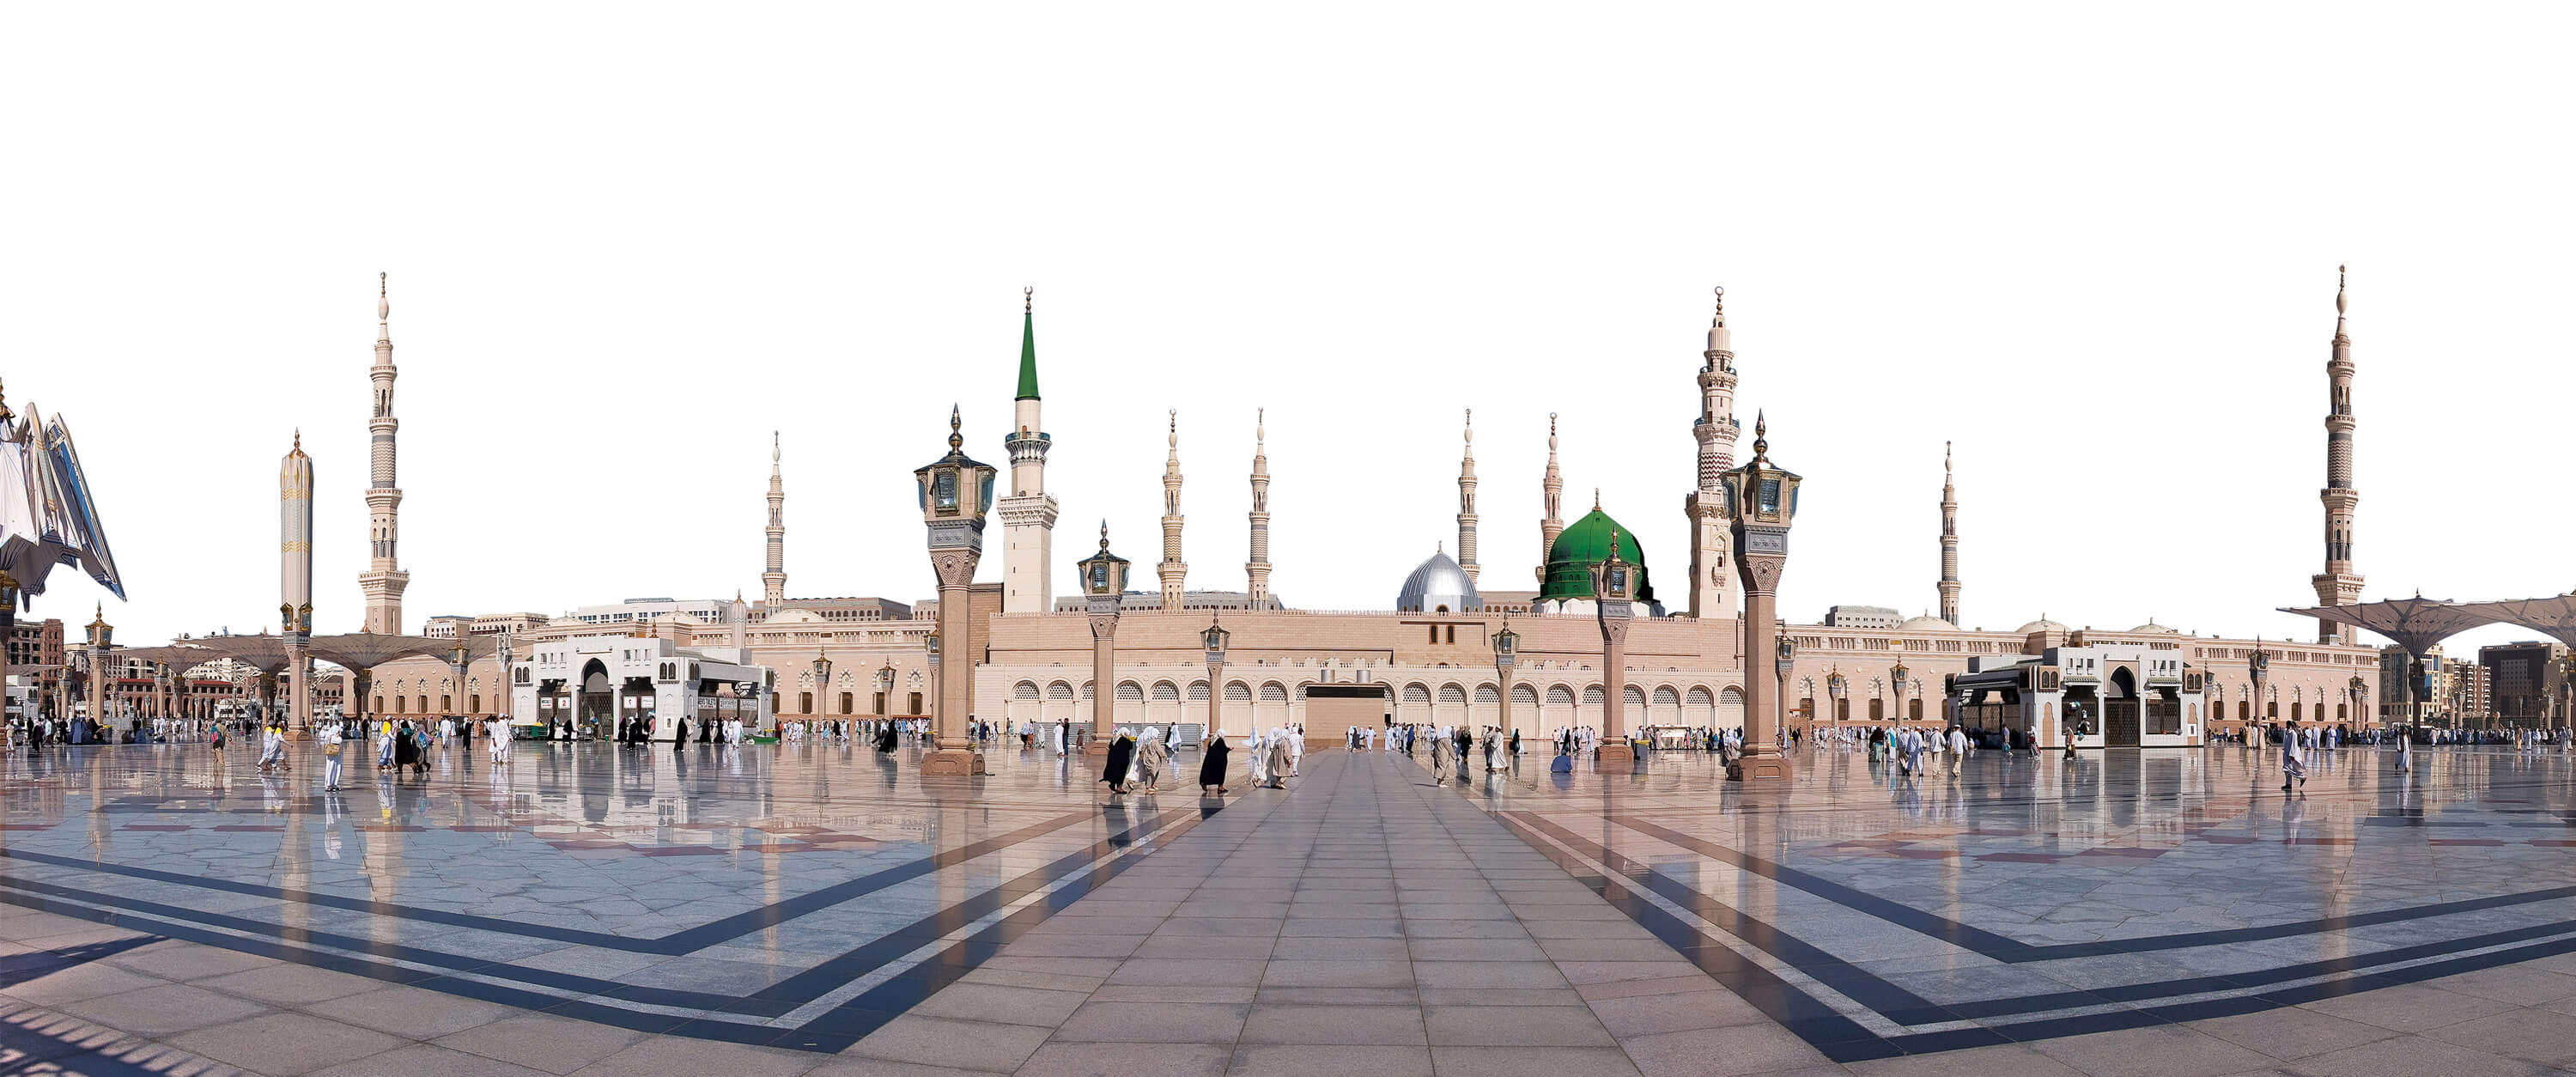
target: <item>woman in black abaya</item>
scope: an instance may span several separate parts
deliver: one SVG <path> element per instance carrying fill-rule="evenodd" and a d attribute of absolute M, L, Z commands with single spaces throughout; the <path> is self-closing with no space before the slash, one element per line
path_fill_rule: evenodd
<path fill-rule="evenodd" d="M 1221 796 L 1226 792 L 1225 787 L 1229 749 L 1222 733 L 1212 734 L 1204 748 L 1202 765 L 1199 772 L 1198 782 L 1204 792 L 1207 787 L 1214 787 L 1216 794 Z"/>
<path fill-rule="evenodd" d="M 1100 781 L 1109 784 L 1113 795 L 1125 793 L 1127 776 L 1136 745 L 1132 734 L 1121 732 L 1109 749 Z"/>

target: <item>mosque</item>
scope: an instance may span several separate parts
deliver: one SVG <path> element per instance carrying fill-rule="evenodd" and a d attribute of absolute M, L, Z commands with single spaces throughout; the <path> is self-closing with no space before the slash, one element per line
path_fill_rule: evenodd
<path fill-rule="evenodd" d="M 1465 419 L 1454 557 L 1446 544 L 1403 579 L 1385 612 L 1322 612 L 1291 609 L 1268 590 L 1269 469 L 1259 426 L 1250 471 L 1249 554 L 1240 591 L 1189 589 L 1178 414 L 1169 418 L 1156 592 L 1122 596 L 1112 683 L 1092 683 L 1092 632 L 1082 599 L 1054 595 L 1056 501 L 1045 490 L 1047 452 L 1032 309 L 1025 309 L 1005 487 L 990 514 L 1002 533 L 1000 580 L 970 589 L 981 659 L 972 669 L 976 719 L 1087 724 L 1095 691 L 1113 691 L 1117 722 L 1176 726 L 1195 737 L 1217 692 L 1225 732 L 1304 724 L 1310 689 L 1347 716 L 1349 696 L 1378 697 L 1389 721 L 1514 728 L 1527 736 L 1600 723 L 1605 698 L 1591 575 L 1613 548 L 1639 569 L 1638 616 L 1625 639 L 1624 729 L 1743 726 L 1747 677 L 1767 677 L 1789 726 L 1953 720 L 1984 730 L 2031 727 L 2052 745 L 2070 728 L 2082 747 L 2185 746 L 2250 720 L 2370 725 L 2380 652 L 2329 623 L 2314 644 L 2194 636 L 2151 622 L 2123 631 L 2079 630 L 2041 616 L 2007 632 L 1960 628 L 1958 501 L 1946 452 L 1938 531 L 1937 616 L 1784 625 L 1795 653 L 1747 660 L 1722 487 L 1742 428 L 1733 411 L 1739 375 L 1721 290 L 1694 376 L 1702 406 L 1694 425 L 1697 485 L 1683 499 L 1689 563 L 1651 564 L 1638 532 L 1598 505 L 1567 525 L 1552 417 L 1534 591 L 1481 587 L 1472 412 Z M 688 603 L 701 613 L 661 612 L 619 625 L 621 636 L 662 638 L 672 651 L 767 668 L 778 719 L 921 716 L 934 696 L 928 647 L 936 604 L 787 596 L 785 486 L 774 446 L 760 601 Z M 2362 579 L 2353 571 L 2352 366 L 2340 284 L 2330 362 L 2325 570 L 2312 580 L 2322 605 L 2357 603 Z M 396 562 L 390 334 L 380 334 L 376 363 L 378 484 L 369 497 L 375 558 L 362 582 L 370 631 L 400 625 L 403 573 Z M 372 712 L 489 713 L 503 705 L 489 658 L 456 672 L 436 659 L 405 659 L 375 670 Z M 526 683 L 520 700 L 606 718 L 651 693 L 572 677 Z M 598 618 L 506 616 L 449 619 L 460 633 L 513 628 L 520 647 L 603 635 Z M 1518 662 L 1507 679 L 1496 665 L 1493 638 L 1507 623 L 1520 636 Z M 1200 636 L 1214 622 L 1231 633 L 1221 666 L 1212 666 Z"/>

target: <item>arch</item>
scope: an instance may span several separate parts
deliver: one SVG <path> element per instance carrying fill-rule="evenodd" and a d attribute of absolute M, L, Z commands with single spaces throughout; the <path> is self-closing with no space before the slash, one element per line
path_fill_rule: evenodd
<path fill-rule="evenodd" d="M 1210 699 L 1210 683 L 1206 681 L 1192 681 L 1188 688 L 1188 701 L 1196 703 L 1205 703 Z"/>
<path fill-rule="evenodd" d="M 1512 694 L 1512 701 L 1515 708 L 1537 708 L 1540 704 L 1540 697 L 1536 688 L 1529 685 L 1515 685 Z M 1570 704 L 1571 697 L 1569 692 L 1567 699 Z"/>
<path fill-rule="evenodd" d="M 1681 698 L 1676 689 L 1668 685 L 1656 687 L 1652 694 L 1652 704 L 1658 707 L 1668 706 L 1678 708 L 1681 704 Z"/>
<path fill-rule="evenodd" d="M 1595 684 L 1587 686 L 1583 689 L 1582 704 L 1588 707 L 1598 707 L 1606 701 L 1606 692 L 1602 685 Z"/>
<path fill-rule="evenodd" d="M 1080 697 L 1082 701 L 1087 702 L 1094 700 L 1094 684 L 1090 681 L 1084 681 L 1080 689 Z"/>
<path fill-rule="evenodd" d="M 1075 697 L 1073 688 L 1068 682 L 1058 680 L 1047 685 L 1047 697 L 1050 701 L 1061 702 L 1071 702 Z"/>
<path fill-rule="evenodd" d="M 1625 702 L 1632 705 L 1643 706 L 1647 702 L 1643 687 L 1631 684 L 1624 687 L 1623 698 Z"/>
<path fill-rule="evenodd" d="M 1467 696 L 1462 686 L 1453 683 L 1442 685 L 1439 690 L 1438 702 L 1443 705 L 1463 705 L 1467 703 Z"/>
<path fill-rule="evenodd" d="M 1563 706 L 1570 707 L 1574 705 L 1576 701 L 1573 690 L 1567 685 L 1551 685 L 1547 690 L 1547 704 L 1551 706 Z"/>
<path fill-rule="evenodd" d="M 1474 702 L 1479 705 L 1499 705 L 1501 701 L 1501 695 L 1497 685 L 1489 684 L 1481 684 L 1476 687 L 1474 694 Z"/>
<path fill-rule="evenodd" d="M 1121 704 L 1144 702 L 1145 696 L 1143 687 L 1132 680 L 1118 683 L 1116 690 L 1116 701 Z"/>
<path fill-rule="evenodd" d="M 1251 703 L 1253 698 L 1251 686 L 1242 681 L 1228 681 L 1225 686 L 1225 695 L 1224 700 L 1227 704 L 1244 703 Z"/>
<path fill-rule="evenodd" d="M 1034 682 L 1028 681 L 1020 681 L 1013 689 L 1013 699 L 1024 701 L 1035 701 L 1040 699 L 1040 690 Z"/>
<path fill-rule="evenodd" d="M 1431 702 L 1431 697 L 1428 689 L 1425 685 L 1418 683 L 1405 685 L 1402 695 L 1402 702 L 1407 705 L 1421 705 L 1428 706 Z"/>
<path fill-rule="evenodd" d="M 1157 681 L 1152 687 L 1152 697 L 1155 702 L 1162 703 L 1171 703 L 1178 702 L 1181 697 L 1179 688 L 1171 681 Z"/>
<path fill-rule="evenodd" d="M 1265 682 L 1260 688 L 1260 701 L 1265 704 L 1285 704 L 1289 702 L 1289 695 L 1286 687 L 1278 682 Z"/>

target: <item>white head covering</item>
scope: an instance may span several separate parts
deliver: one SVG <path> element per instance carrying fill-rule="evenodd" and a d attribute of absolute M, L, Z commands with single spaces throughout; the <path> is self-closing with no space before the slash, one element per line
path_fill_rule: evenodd
<path fill-rule="evenodd" d="M 1149 726 L 1144 728 L 1140 737 L 1141 740 L 1146 740 L 1157 739 L 1156 729 Z"/>

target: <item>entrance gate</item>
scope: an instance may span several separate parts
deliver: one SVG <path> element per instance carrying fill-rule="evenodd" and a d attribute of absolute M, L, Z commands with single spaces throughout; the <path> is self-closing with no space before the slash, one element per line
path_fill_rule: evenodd
<path fill-rule="evenodd" d="M 2111 748 L 2135 748 L 2141 746 L 2140 703 L 2135 699 L 2112 699 L 2105 701 L 2105 746 Z"/>

